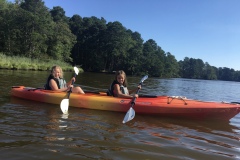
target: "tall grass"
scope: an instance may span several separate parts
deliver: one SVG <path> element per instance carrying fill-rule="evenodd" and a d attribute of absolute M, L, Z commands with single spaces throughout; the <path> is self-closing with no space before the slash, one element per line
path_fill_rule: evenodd
<path fill-rule="evenodd" d="M 44 71 L 51 70 L 52 66 L 57 65 L 61 66 L 61 68 L 65 71 L 72 71 L 73 67 L 70 64 L 56 60 L 51 60 L 46 62 L 42 60 L 34 59 L 33 61 L 33 59 L 17 56 L 7 56 L 1 53 L 0 54 L 0 69 L 4 69 L 19 70 L 37 70 Z M 79 72 L 83 72 L 83 68 L 79 68 Z"/>

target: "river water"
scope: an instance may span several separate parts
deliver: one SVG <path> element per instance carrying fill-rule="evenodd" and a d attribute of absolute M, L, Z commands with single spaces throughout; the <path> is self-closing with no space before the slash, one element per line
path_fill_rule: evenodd
<path fill-rule="evenodd" d="M 240 159 L 240 113 L 229 121 L 202 121 L 196 120 L 176 119 L 164 117 L 155 117 L 137 114 L 133 120 L 123 125 L 122 123 L 125 113 L 102 111 L 75 108 L 69 107 L 69 117 L 64 116 L 61 112 L 59 105 L 54 105 L 19 99 L 10 96 L 10 92 L 11 86 L 22 85 L 30 87 L 42 87 L 49 73 L 42 71 L 22 71 L 0 70 L 1 81 L 0 86 L 0 149 L 1 159 L 12 160 L 45 160 L 49 159 L 66 160 L 84 159 L 89 160 L 130 160 L 134 159 L 143 160 L 210 160 L 235 160 Z M 215 101 L 240 102 L 240 82 L 213 81 L 182 79 L 162 79 L 149 77 L 145 82 L 139 94 L 182 96 L 186 96 L 187 98 L 208 101 Z M 106 91 L 115 76 L 111 74 L 91 73 L 82 73 L 77 76 L 76 84 L 80 85 L 85 91 Z M 134 77 L 128 76 L 129 89 L 136 87 L 142 77 Z M 65 74 L 65 79 L 69 80 L 73 74 L 70 71 Z"/>

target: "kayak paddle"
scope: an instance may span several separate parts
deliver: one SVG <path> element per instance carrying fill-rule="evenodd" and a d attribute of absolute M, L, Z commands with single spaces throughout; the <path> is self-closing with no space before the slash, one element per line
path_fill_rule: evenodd
<path fill-rule="evenodd" d="M 72 86 L 68 92 L 68 94 L 67 98 L 66 98 L 61 101 L 60 107 L 63 113 L 63 114 L 67 114 L 68 112 L 69 104 L 69 100 L 70 94 L 72 90 Z M 75 74 L 74 76 L 75 78 L 77 74 L 78 76 L 79 71 L 80 70 L 76 67 L 74 67 Z M 72 84 L 73 86 L 74 82 L 72 79 Z"/>
<path fill-rule="evenodd" d="M 133 108 L 134 104 L 135 106 L 136 97 L 134 97 L 131 103 L 130 109 L 128 111 L 125 116 L 123 120 L 123 123 L 125 123 L 131 120 L 135 117 L 135 112 Z M 139 84 L 139 85 L 143 85 L 142 84 L 148 77 L 148 75 L 145 75 L 141 80 Z M 137 95 L 140 89 L 138 88 L 136 92 Z"/>

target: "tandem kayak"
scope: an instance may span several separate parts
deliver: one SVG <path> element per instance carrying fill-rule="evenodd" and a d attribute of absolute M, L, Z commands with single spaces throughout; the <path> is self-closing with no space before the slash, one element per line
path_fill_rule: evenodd
<path fill-rule="evenodd" d="M 134 108 L 137 114 L 141 114 L 162 116 L 191 118 L 202 119 L 214 119 L 229 120 L 240 112 L 240 105 L 236 103 L 216 102 L 210 102 L 194 100 L 179 96 L 149 96 L 141 96 L 137 98 L 135 103 Z M 69 100 L 69 106 L 90 109 L 123 112 L 127 112 L 131 105 L 131 99 L 118 98 L 110 96 L 103 92 L 86 92 L 86 94 L 81 94 L 71 93 Z M 37 101 L 47 103 L 56 104 L 60 104 L 63 99 L 66 98 L 67 94 L 66 92 L 59 92 L 27 87 L 23 86 L 13 86 L 11 90 L 11 96 L 29 100 Z"/>

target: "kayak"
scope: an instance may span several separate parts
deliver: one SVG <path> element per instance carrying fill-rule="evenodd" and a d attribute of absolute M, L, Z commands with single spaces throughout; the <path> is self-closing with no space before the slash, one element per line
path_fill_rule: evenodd
<path fill-rule="evenodd" d="M 134 109 L 137 114 L 141 114 L 161 116 L 176 117 L 192 118 L 201 119 L 214 119 L 229 120 L 235 116 L 240 112 L 240 105 L 234 102 L 230 103 L 224 102 L 211 102 L 195 100 L 180 96 L 156 96 L 147 95 L 138 97 L 135 102 Z M 69 106 L 90 109 L 121 112 L 127 112 L 131 105 L 132 99 L 118 98 L 109 96 L 104 92 L 86 92 L 86 94 L 82 94 L 72 93 L 69 98 Z M 67 96 L 68 92 L 59 92 L 41 89 L 22 86 L 13 86 L 11 90 L 11 96 L 29 100 L 42 102 L 47 103 L 56 104 L 60 104 L 63 99 Z"/>

